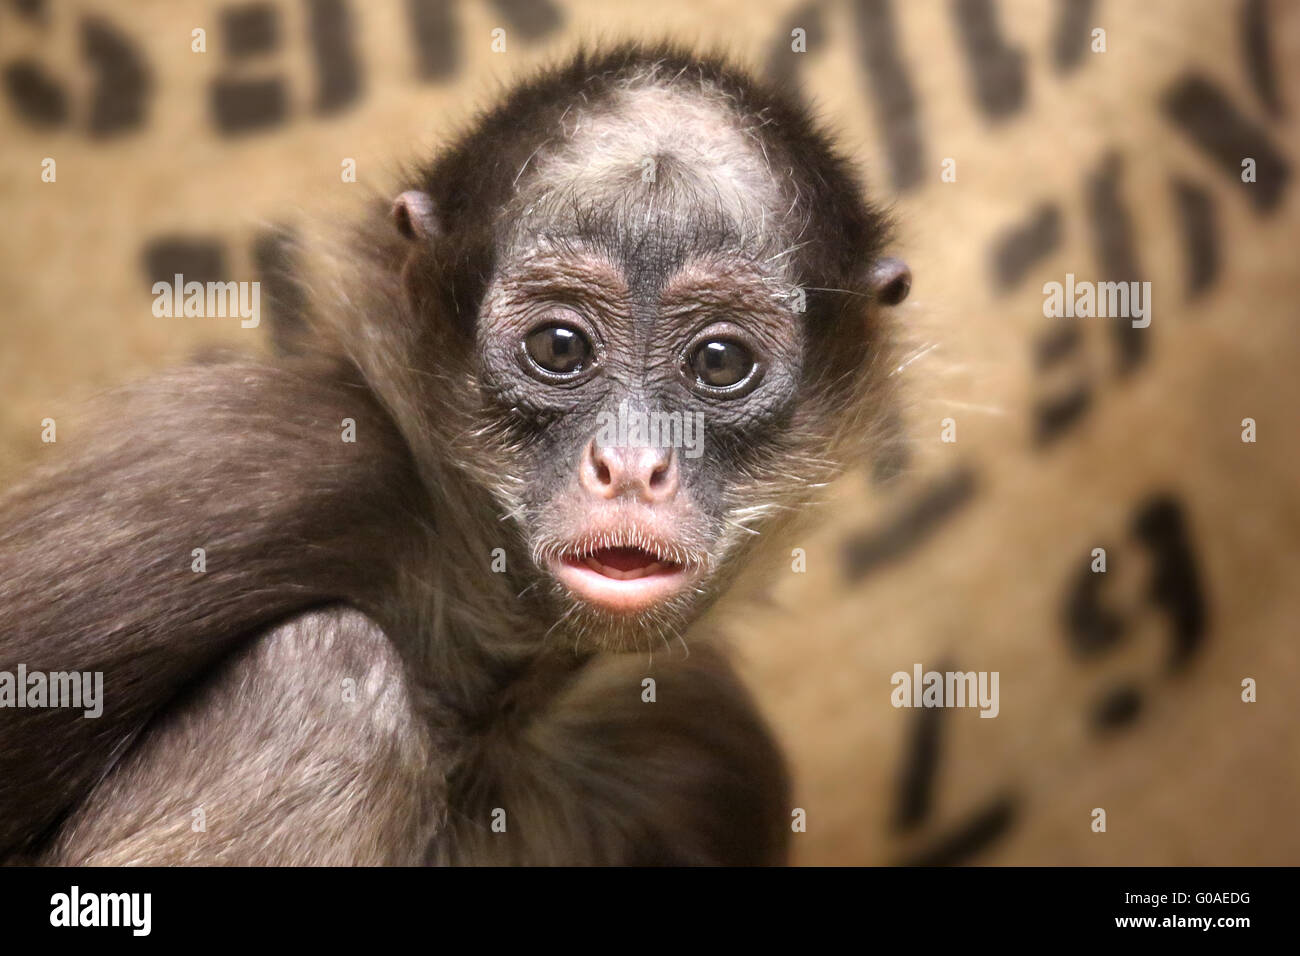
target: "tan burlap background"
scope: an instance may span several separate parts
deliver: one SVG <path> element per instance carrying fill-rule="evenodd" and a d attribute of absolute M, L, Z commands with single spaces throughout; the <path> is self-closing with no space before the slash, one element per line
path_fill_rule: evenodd
<path fill-rule="evenodd" d="M 1149 2 L 662 0 L 642 4 L 319 0 L 47 3 L 0 5 L 0 304 L 0 479 L 41 455 L 40 422 L 82 397 L 217 344 L 266 349 L 274 315 L 252 332 L 230 319 L 158 319 L 151 312 L 153 273 L 175 260 L 197 269 L 215 255 L 222 278 L 258 278 L 260 240 L 371 188 L 386 193 L 397 164 L 436 144 L 514 77 L 588 39 L 668 36 L 719 47 L 805 93 L 860 163 L 871 189 L 894 206 L 916 285 L 899 315 L 913 344 L 906 367 L 908 456 L 892 480 L 855 472 L 836 485 L 817 532 L 801 541 L 808 570 L 781 574 L 767 603 L 724 623 L 790 756 L 808 829 L 794 838 L 799 863 L 1300 863 L 1299 501 L 1299 300 L 1300 4 L 1227 0 Z M 1105 319 L 1045 319 L 1042 284 L 1066 276 L 1151 280 L 1152 325 L 1123 339 Z M 1000 673 L 1000 714 L 892 708 L 890 674 L 916 665 Z M 1089 578 L 1094 547 L 1107 548 L 1107 574 Z M 1238 166 L 1255 157 L 1259 181 L 1242 184 Z M 1258 681 L 1258 702 L 1242 702 L 1242 679 Z M 344 159 L 356 160 L 359 184 L 342 182 Z M 793 29 L 807 31 L 807 53 L 791 52 Z M 1258 442 L 1242 442 L 1242 419 L 1257 422 Z M 193 29 L 206 29 L 206 53 L 191 51 Z M 242 107 L 240 81 L 265 85 Z M 1107 832 L 1093 832 L 1093 808 L 1106 810 Z M 1106 52 L 1091 50 L 1093 28 L 1105 29 Z M 505 29 L 506 52 L 490 50 L 495 27 Z M 952 418 L 957 441 L 941 442 L 942 419 Z M 56 181 L 41 181 L 44 158 L 56 160 Z"/>

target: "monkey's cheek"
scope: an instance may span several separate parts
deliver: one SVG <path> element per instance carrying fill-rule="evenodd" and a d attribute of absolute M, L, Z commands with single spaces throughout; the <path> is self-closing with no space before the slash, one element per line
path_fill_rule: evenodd
<path fill-rule="evenodd" d="M 610 613 L 632 616 L 646 612 L 667 601 L 690 588 L 698 576 L 693 570 L 678 566 L 667 568 L 656 573 L 629 579 L 618 579 L 607 576 L 583 564 L 559 561 L 552 564 L 552 572 L 574 597 L 588 604 Z"/>

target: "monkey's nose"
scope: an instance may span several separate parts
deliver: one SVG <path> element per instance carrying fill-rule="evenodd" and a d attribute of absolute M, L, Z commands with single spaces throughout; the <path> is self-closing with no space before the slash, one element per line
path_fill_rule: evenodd
<path fill-rule="evenodd" d="M 673 449 L 602 447 L 592 440 L 585 449 L 579 471 L 580 482 L 591 494 L 608 499 L 624 496 L 635 497 L 648 503 L 658 503 L 668 501 L 675 495 L 678 484 L 677 460 Z"/>

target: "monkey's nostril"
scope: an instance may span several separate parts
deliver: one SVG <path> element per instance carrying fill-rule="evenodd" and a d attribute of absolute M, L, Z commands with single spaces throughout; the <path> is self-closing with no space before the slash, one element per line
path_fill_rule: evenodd
<path fill-rule="evenodd" d="M 593 440 L 586 447 L 583 460 L 579 468 L 580 483 L 590 492 L 600 497 L 611 497 L 617 493 L 619 480 L 618 462 L 611 459 L 609 449 L 599 448 Z"/>
<path fill-rule="evenodd" d="M 654 500 L 666 500 L 672 497 L 676 489 L 677 476 L 675 456 L 670 448 L 665 455 L 651 463 L 645 484 L 648 493 Z"/>

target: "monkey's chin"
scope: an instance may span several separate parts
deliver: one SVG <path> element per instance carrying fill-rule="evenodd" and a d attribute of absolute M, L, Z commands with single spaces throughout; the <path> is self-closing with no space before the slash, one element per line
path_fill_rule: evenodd
<path fill-rule="evenodd" d="M 554 575 L 572 595 L 587 604 L 612 614 L 632 616 L 642 614 L 667 603 L 691 587 L 698 574 L 684 565 L 649 560 L 639 566 L 630 568 L 602 563 L 599 559 L 566 556 L 554 562 L 552 569 Z"/>

